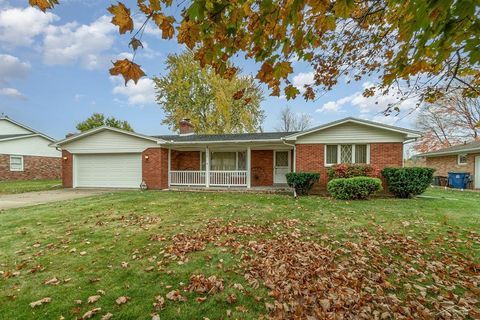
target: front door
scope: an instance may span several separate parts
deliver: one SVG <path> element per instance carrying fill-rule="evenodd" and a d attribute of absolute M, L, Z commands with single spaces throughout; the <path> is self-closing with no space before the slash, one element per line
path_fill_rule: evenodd
<path fill-rule="evenodd" d="M 474 180 L 475 186 L 476 189 L 480 189 L 480 156 L 476 156 L 475 159 L 475 176 Z"/>
<path fill-rule="evenodd" d="M 287 182 L 286 179 L 286 174 L 291 171 L 290 170 L 290 151 L 275 151 L 274 154 L 274 183 L 279 184 L 284 184 Z"/>

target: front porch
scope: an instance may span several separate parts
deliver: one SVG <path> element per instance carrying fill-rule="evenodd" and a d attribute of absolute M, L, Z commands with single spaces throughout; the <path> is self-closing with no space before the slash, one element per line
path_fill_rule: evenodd
<path fill-rule="evenodd" d="M 168 189 L 183 188 L 234 189 L 248 189 L 261 187 L 278 189 L 287 187 L 285 174 L 293 170 L 293 150 L 283 146 L 267 150 L 246 146 L 234 148 L 230 147 L 214 148 L 206 147 L 202 150 L 195 150 L 183 148 L 169 149 L 168 156 Z"/>

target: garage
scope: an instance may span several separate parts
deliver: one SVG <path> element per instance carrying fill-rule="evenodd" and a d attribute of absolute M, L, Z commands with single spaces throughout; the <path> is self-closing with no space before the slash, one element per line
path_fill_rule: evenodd
<path fill-rule="evenodd" d="M 90 187 L 94 188 L 98 187 L 115 188 L 139 188 L 142 181 L 142 159 L 140 153 L 120 153 L 118 154 L 75 154 L 73 162 L 74 170 L 74 187 Z"/>

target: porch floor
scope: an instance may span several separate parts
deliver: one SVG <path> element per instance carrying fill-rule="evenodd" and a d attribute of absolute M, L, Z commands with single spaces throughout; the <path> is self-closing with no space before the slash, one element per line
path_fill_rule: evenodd
<path fill-rule="evenodd" d="M 169 190 L 174 191 L 185 191 L 208 192 L 234 192 L 257 193 L 265 193 L 288 194 L 293 194 L 293 188 L 288 187 L 287 185 L 279 184 L 280 185 L 268 186 L 258 186 L 249 188 L 243 187 L 234 187 L 236 186 L 228 187 L 211 187 L 207 188 L 203 186 L 170 186 Z"/>

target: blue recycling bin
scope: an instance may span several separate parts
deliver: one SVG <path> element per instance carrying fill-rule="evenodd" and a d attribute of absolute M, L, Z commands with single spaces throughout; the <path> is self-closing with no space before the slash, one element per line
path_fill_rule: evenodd
<path fill-rule="evenodd" d="M 448 183 L 449 187 L 453 188 L 462 189 L 466 189 L 469 179 L 469 173 L 465 172 L 448 172 Z"/>

